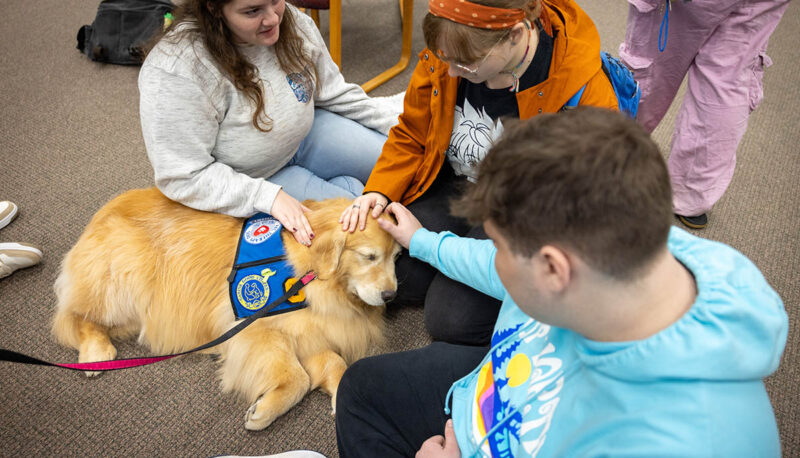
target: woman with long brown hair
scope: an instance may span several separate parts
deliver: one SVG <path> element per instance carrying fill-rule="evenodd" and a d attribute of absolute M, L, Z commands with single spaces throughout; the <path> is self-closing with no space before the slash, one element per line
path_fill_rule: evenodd
<path fill-rule="evenodd" d="M 311 19 L 283 0 L 188 0 L 177 13 L 175 21 L 150 50 L 139 75 L 141 125 L 148 155 L 154 169 L 156 185 L 166 196 L 193 208 L 245 218 L 260 211 L 272 214 L 303 244 L 310 244 L 314 233 L 303 213 L 309 210 L 299 202 L 306 199 L 359 196 L 401 107 L 392 100 L 369 98 L 359 86 L 345 82 Z"/>

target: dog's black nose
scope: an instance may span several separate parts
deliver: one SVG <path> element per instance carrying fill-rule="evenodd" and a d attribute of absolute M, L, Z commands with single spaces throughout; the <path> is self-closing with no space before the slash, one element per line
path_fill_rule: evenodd
<path fill-rule="evenodd" d="M 384 302 L 388 302 L 395 298 L 396 296 L 396 291 L 392 290 L 381 291 L 381 297 Z"/>

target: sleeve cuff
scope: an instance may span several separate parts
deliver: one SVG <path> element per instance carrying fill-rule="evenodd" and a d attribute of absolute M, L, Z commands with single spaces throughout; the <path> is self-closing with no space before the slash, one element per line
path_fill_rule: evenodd
<path fill-rule="evenodd" d="M 253 205 L 256 212 L 262 212 L 271 214 L 272 210 L 271 209 L 279 191 L 281 190 L 281 186 L 267 181 L 263 181 L 258 191 Z"/>
<path fill-rule="evenodd" d="M 409 254 L 413 257 L 429 263 L 433 249 L 436 245 L 436 240 L 439 235 L 424 228 L 419 228 L 413 235 L 409 244 Z"/>

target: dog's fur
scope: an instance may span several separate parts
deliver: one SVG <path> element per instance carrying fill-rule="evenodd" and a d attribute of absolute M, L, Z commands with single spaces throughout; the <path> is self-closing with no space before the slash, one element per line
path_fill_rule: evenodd
<path fill-rule="evenodd" d="M 158 354 L 186 351 L 220 336 L 236 323 L 229 297 L 227 277 L 230 272 L 243 219 L 193 210 L 168 199 L 154 188 L 130 191 L 112 200 L 95 215 L 76 244 L 66 255 L 55 288 L 58 300 L 52 330 L 59 343 L 79 350 L 79 362 L 110 360 L 117 355 L 110 338 L 138 336 L 139 342 Z M 393 297 L 397 287 L 394 264 L 400 246 L 369 217 L 365 231 L 342 232 L 337 217 L 350 202 L 343 198 L 317 202 L 303 202 L 313 211 L 307 215 L 316 236 L 310 248 L 300 244 L 285 230 L 282 234 L 288 259 L 298 276 L 312 270 L 320 277 L 304 287 L 308 308 L 258 320 L 225 343 L 207 351 L 221 355 L 220 377 L 223 391 L 238 393 L 253 405 L 247 410 L 245 428 L 255 430 L 263 429 L 301 400 L 306 393 L 318 387 L 331 395 L 333 407 L 338 383 L 347 365 L 362 357 L 383 340 L 383 302 Z"/>

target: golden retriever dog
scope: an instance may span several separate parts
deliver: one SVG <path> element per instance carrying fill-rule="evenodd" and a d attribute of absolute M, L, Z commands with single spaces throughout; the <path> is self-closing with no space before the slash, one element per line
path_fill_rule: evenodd
<path fill-rule="evenodd" d="M 226 279 L 232 267 L 243 219 L 194 210 L 169 200 L 154 188 L 128 191 L 109 202 L 94 216 L 76 244 L 66 255 L 54 287 L 58 300 L 52 326 L 53 334 L 61 344 L 77 349 L 80 363 L 115 359 L 117 352 L 110 338 L 135 337 L 156 354 L 168 354 L 188 350 L 217 338 L 236 324 Z M 318 386 L 330 395 L 333 408 L 339 381 L 348 364 L 363 357 L 383 339 L 383 304 L 395 296 L 397 285 L 394 263 L 401 247 L 370 218 L 364 231 L 342 232 L 337 218 L 351 202 L 341 198 L 318 202 L 304 202 L 312 211 L 307 216 L 316 236 L 310 248 L 301 245 L 285 230 L 282 235 L 288 260 L 298 277 L 311 270 L 319 276 L 304 288 L 307 308 L 260 319 L 226 342 L 206 351 L 220 355 L 219 373 L 223 392 L 236 392 L 251 404 L 245 416 L 245 429 L 262 430 Z"/>

